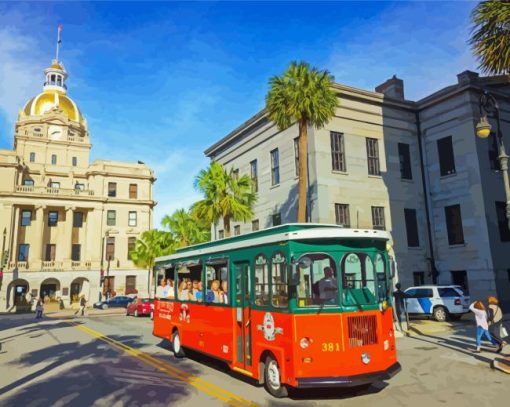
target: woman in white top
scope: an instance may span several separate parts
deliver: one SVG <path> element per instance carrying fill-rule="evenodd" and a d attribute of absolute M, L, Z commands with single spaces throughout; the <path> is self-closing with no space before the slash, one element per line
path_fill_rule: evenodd
<path fill-rule="evenodd" d="M 498 343 L 493 339 L 488 330 L 487 314 L 485 310 L 485 307 L 481 301 L 476 301 L 471 304 L 469 308 L 475 315 L 476 322 L 477 326 L 476 337 L 476 343 L 477 347 L 475 353 L 480 353 L 481 341 L 482 336 L 486 335 L 485 336 L 494 346 Z"/>

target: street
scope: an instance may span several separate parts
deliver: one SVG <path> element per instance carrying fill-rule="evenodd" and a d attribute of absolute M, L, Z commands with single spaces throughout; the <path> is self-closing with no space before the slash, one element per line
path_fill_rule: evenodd
<path fill-rule="evenodd" d="M 354 400 L 357 406 L 394 406 L 399 405 L 434 406 L 440 404 L 455 406 L 503 405 L 510 394 L 510 376 L 490 369 L 489 364 L 496 354 L 486 351 L 478 355 L 471 353 L 473 327 L 468 325 L 452 334 L 438 334 L 399 338 L 397 344 L 403 371 L 388 382 L 374 384 L 366 391 L 320 389 L 292 392 L 289 399 L 274 399 L 263 389 L 229 371 L 221 363 L 190 352 L 187 358 L 180 360 L 173 357 L 168 344 L 152 336 L 152 321 L 147 318 L 127 317 L 123 315 L 95 316 L 80 318 L 49 318 L 36 322 L 32 314 L 0 316 L 0 398 L 1 404 L 9 406 L 165 406 L 174 404 L 186 406 L 256 405 L 265 406 L 339 406 L 352 404 Z"/>

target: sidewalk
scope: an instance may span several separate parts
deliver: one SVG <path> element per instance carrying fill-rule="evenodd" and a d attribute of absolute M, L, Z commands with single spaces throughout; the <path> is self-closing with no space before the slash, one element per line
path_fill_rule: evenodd
<path fill-rule="evenodd" d="M 95 309 L 93 308 L 88 308 L 85 312 L 86 317 L 104 316 L 117 315 L 126 315 L 126 308 L 110 308 L 106 310 Z M 49 317 L 54 318 L 59 318 L 74 317 L 77 310 L 73 309 L 66 309 L 57 312 L 53 312 L 45 314 Z M 75 316 L 81 316 L 79 313 Z"/>

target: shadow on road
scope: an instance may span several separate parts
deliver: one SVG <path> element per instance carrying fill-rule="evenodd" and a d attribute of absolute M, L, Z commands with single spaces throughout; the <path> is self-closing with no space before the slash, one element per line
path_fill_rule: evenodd
<path fill-rule="evenodd" d="M 28 405 L 32 407 L 62 405 L 88 406 L 97 403 L 101 405 L 113 405 L 119 402 L 123 405 L 146 405 L 151 404 L 170 405 L 190 396 L 197 390 L 182 381 L 116 349 L 98 338 L 86 343 L 75 342 L 62 343 L 27 353 L 16 360 L 6 363 L 8 368 L 19 371 L 23 368 L 43 366 L 0 389 L 0 397 L 3 405 L 22 406 Z M 112 339 L 132 347 L 138 346 L 139 336 L 108 336 Z M 192 374 L 198 374 L 188 363 L 186 370 Z M 6 397 L 6 393 L 13 390 L 17 392 Z M 63 322 L 53 325 L 54 329 L 61 324 L 69 325 Z M 50 325 L 44 329 L 51 329 Z"/>

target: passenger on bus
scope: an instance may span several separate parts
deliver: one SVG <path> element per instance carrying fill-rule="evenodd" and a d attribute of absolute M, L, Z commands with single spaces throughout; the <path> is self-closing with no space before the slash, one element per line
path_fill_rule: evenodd
<path fill-rule="evenodd" d="M 188 300 L 188 292 L 186 280 L 185 282 L 184 280 L 179 283 L 178 292 L 178 299 L 181 300 Z"/>
<path fill-rule="evenodd" d="M 334 276 L 333 269 L 328 266 L 324 268 L 324 277 L 320 280 L 318 285 L 319 287 L 319 298 L 326 303 L 334 303 L 337 296 L 338 286 L 337 280 Z"/>
<path fill-rule="evenodd" d="M 220 293 L 221 297 L 221 302 L 225 304 L 228 304 L 228 282 L 227 280 L 223 280 L 221 283 L 221 289 Z"/>
<path fill-rule="evenodd" d="M 203 301 L 203 286 L 202 281 L 198 281 L 197 284 L 197 290 L 195 293 L 195 297 L 196 301 L 201 302 Z"/>
<path fill-rule="evenodd" d="M 168 278 L 166 281 L 166 284 L 164 288 L 163 287 L 162 296 L 164 298 L 174 298 L 174 283 L 172 279 Z"/>
<path fill-rule="evenodd" d="M 219 290 L 220 286 L 220 281 L 218 280 L 214 280 L 211 282 L 211 286 L 210 291 L 209 289 L 207 293 L 206 300 L 208 302 L 219 303 L 221 302 L 221 298 Z"/>
<path fill-rule="evenodd" d="M 165 281 L 163 277 L 159 282 L 159 284 L 156 290 L 155 298 L 161 298 L 163 297 L 162 293 L 165 287 Z"/>

